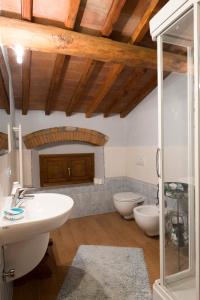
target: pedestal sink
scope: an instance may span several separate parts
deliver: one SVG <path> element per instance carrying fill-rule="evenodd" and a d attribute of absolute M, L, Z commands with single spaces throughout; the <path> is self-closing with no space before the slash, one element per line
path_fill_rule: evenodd
<path fill-rule="evenodd" d="M 4 271 L 7 272 L 11 269 L 15 269 L 15 276 L 11 278 L 8 276 L 5 281 L 10 281 L 18 278 L 24 275 L 33 269 L 42 259 L 47 249 L 49 238 L 49 232 L 59 227 L 67 221 L 74 202 L 70 197 L 64 195 L 53 193 L 39 193 L 34 195 L 34 198 L 30 199 L 31 198 L 26 199 L 23 205 L 25 209 L 25 215 L 23 219 L 15 221 L 6 220 L 3 216 L 3 212 L 1 213 L 0 222 L 0 245 L 3 245 L 4 253 Z M 6 201 L 4 209 L 10 208 L 12 199 L 9 196 Z"/>

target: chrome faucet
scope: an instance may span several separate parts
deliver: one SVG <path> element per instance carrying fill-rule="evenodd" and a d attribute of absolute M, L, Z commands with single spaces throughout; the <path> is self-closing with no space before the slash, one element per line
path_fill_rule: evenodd
<path fill-rule="evenodd" d="M 12 205 L 10 206 L 14 207 L 18 207 L 23 203 L 25 199 L 30 198 L 34 198 L 34 195 L 32 194 L 26 194 L 26 192 L 32 189 L 35 189 L 33 188 L 17 188 L 15 193 L 12 198 Z"/>

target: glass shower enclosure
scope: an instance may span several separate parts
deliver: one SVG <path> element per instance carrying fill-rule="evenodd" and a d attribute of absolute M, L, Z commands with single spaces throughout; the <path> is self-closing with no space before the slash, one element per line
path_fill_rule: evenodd
<path fill-rule="evenodd" d="M 170 0 L 166 6 L 153 18 L 150 25 L 152 37 L 157 40 L 158 82 L 158 112 L 159 134 L 159 144 L 157 154 L 157 170 L 159 181 L 160 219 L 160 279 L 154 283 L 154 299 L 177 300 L 200 300 L 199 281 L 199 201 L 199 188 L 200 154 L 199 150 L 200 116 L 199 95 L 200 83 L 199 79 L 200 53 L 200 1 L 176 1 Z M 168 70 L 170 58 L 173 60 L 172 69 Z"/>

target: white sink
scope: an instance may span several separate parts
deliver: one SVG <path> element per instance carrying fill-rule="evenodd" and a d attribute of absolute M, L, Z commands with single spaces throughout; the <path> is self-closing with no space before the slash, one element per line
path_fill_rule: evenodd
<path fill-rule="evenodd" d="M 42 193 L 38 194 L 35 194 L 33 199 L 27 198 L 23 204 L 25 211 L 24 219 L 13 221 L 8 220 L 3 217 L 3 212 L 1 212 L 0 221 L 0 246 L 3 246 L 4 252 L 4 271 L 7 272 L 11 269 L 15 270 L 15 277 L 8 277 L 4 280 L 8 282 L 16 279 L 24 275 L 29 272 L 40 262 L 44 255 L 48 246 L 49 236 L 49 232 L 57 228 L 66 222 L 74 203 L 70 197 L 64 195 L 52 193 Z M 11 208 L 12 197 L 8 197 L 5 204 L 4 209 Z"/>
<path fill-rule="evenodd" d="M 74 202 L 71 198 L 65 195 L 53 193 L 39 193 L 34 195 L 34 198 L 31 199 L 27 198 L 23 204 L 25 208 L 25 214 L 24 218 L 20 220 L 12 221 L 8 220 L 3 217 L 3 212 L 1 213 L 0 222 L 0 244 L 3 245 L 17 242 L 22 241 L 31 237 L 32 236 L 43 233 L 48 232 L 55 229 L 60 226 L 66 222 L 68 218 Z M 5 208 L 9 208 L 11 204 L 11 198 L 8 198 Z"/>

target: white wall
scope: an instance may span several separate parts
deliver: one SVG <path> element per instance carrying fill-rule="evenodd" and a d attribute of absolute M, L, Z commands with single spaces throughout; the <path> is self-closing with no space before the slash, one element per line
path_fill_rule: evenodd
<path fill-rule="evenodd" d="M 105 166 L 105 177 L 111 177 L 122 176 L 126 176 L 126 146 L 122 146 L 124 147 L 106 147 L 104 148 Z"/>
<path fill-rule="evenodd" d="M 126 175 L 139 180 L 156 184 L 157 183 L 156 168 L 156 151 L 158 143 L 157 89 L 155 89 L 130 113 L 126 119 L 127 133 L 127 164 Z M 186 161 L 187 153 L 186 149 L 187 139 L 187 80 L 185 75 L 172 74 L 164 80 L 164 93 L 165 97 L 164 101 L 165 105 L 164 124 L 165 162 L 164 175 L 166 180 L 178 180 L 187 176 L 187 168 Z"/>
<path fill-rule="evenodd" d="M 158 141 L 158 120 L 157 113 L 158 115 L 157 104 L 157 87 L 139 104 L 136 107 L 126 118 L 127 145 L 130 146 L 153 146 L 157 145 Z"/>
<path fill-rule="evenodd" d="M 121 118 L 118 116 L 111 117 L 109 118 L 105 118 L 101 115 L 96 116 L 91 118 L 85 118 L 85 114 L 79 113 L 80 114 L 75 114 L 70 117 L 66 117 L 65 112 L 55 112 L 48 116 L 45 116 L 44 112 L 40 111 L 30 111 L 27 116 L 22 115 L 20 111 L 16 111 L 16 116 L 17 124 L 21 122 L 23 130 L 23 135 L 42 129 L 59 126 L 72 126 L 90 129 L 97 130 L 109 137 L 108 143 L 107 141 L 106 146 L 126 146 L 126 136 L 125 132 L 126 128 L 126 120 Z"/>
<path fill-rule="evenodd" d="M 54 112 L 49 116 L 45 116 L 44 112 L 40 111 L 32 111 L 26 116 L 23 115 L 17 110 L 16 115 L 17 124 L 20 123 L 22 124 L 23 135 L 42 129 L 59 126 L 72 126 L 85 128 L 95 130 L 107 135 L 109 139 L 105 146 L 105 156 L 104 160 L 105 166 L 105 177 L 124 176 L 125 170 L 124 156 L 122 156 L 122 147 L 126 147 L 127 140 L 126 135 L 126 120 L 116 116 L 109 118 L 105 118 L 102 116 L 98 116 L 86 119 L 84 114 L 76 114 L 67 118 L 64 112 Z M 73 150 L 76 152 L 84 152 L 91 151 L 95 152 L 95 163 L 97 167 L 95 177 L 104 177 L 104 166 L 102 165 L 103 155 L 102 150 L 101 152 L 99 147 L 69 145 L 67 144 L 58 146 L 45 148 L 39 150 L 39 154 L 65 153 L 69 153 Z M 36 169 L 38 165 L 34 157 Z M 36 173 L 34 169 L 32 173 Z"/>
<path fill-rule="evenodd" d="M 53 113 L 49 116 L 45 116 L 44 112 L 38 111 L 32 111 L 26 116 L 22 116 L 19 110 L 16 114 L 17 122 L 22 124 L 23 134 L 46 128 L 58 126 L 74 126 L 97 130 L 107 135 L 109 139 L 104 148 L 105 172 L 105 177 L 128 176 L 143 181 L 157 184 L 157 179 L 155 161 L 157 145 L 158 145 L 157 89 L 156 89 L 146 97 L 126 118 L 122 119 L 118 116 L 107 118 L 103 118 L 103 116 L 98 116 L 90 118 L 85 118 L 84 114 L 76 114 L 71 117 L 66 117 L 64 113 L 60 112 Z M 187 131 L 187 101 L 187 83 L 185 75 L 172 74 L 164 80 L 165 108 L 165 120 L 164 124 L 165 130 L 165 143 L 166 149 L 165 153 L 166 157 L 165 180 L 177 180 L 187 175 L 187 165 L 183 163 L 186 155 Z M 39 151 L 41 153 L 69 153 L 69 145 L 63 145 Z"/>
<path fill-rule="evenodd" d="M 157 135 L 158 127 L 157 123 L 158 121 L 157 113 L 158 115 L 157 104 L 157 89 L 153 89 L 155 90 L 149 94 L 126 118 L 127 145 L 126 175 L 129 177 L 146 182 L 157 184 L 157 177 L 155 169 L 155 158 L 158 141 L 158 133 Z"/>
<path fill-rule="evenodd" d="M 155 168 L 155 158 L 157 146 L 146 146 L 142 145 L 144 146 L 132 146 L 127 147 L 127 151 L 126 156 L 127 157 L 126 164 L 126 176 L 142 181 L 154 184 L 158 183 L 157 182 L 157 176 Z"/>

